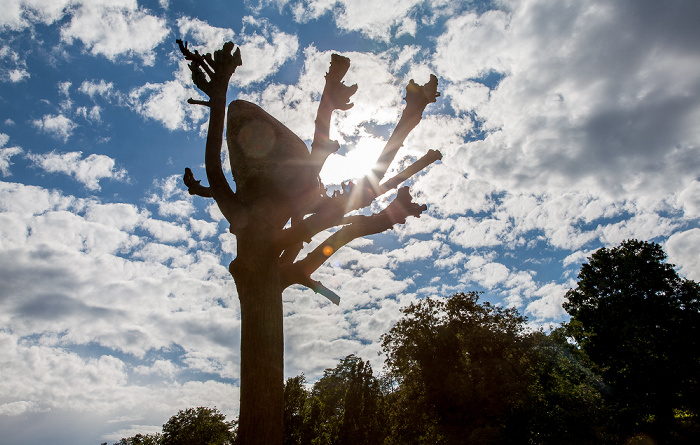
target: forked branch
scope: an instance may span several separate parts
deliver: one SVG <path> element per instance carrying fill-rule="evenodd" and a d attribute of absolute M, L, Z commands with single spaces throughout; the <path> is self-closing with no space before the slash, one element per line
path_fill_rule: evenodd
<path fill-rule="evenodd" d="M 214 198 L 223 215 L 229 222 L 231 226 L 231 231 L 235 233 L 247 223 L 247 216 L 245 208 L 231 188 L 224 174 L 221 162 L 221 148 L 223 141 L 223 133 L 225 118 L 226 94 L 231 76 L 242 63 L 239 49 L 233 50 L 234 46 L 232 42 L 225 43 L 221 50 L 215 51 L 213 56 L 209 53 L 202 55 L 197 51 L 191 52 L 186 43 L 178 38 L 177 43 L 185 59 L 190 61 L 189 66 L 194 84 L 209 97 L 209 101 L 187 100 L 192 104 L 207 105 L 210 109 L 210 115 L 205 150 L 205 166 L 209 187 L 200 186 L 199 181 L 195 180 L 191 170 L 186 169 L 183 179 L 190 193 Z"/>
<path fill-rule="evenodd" d="M 413 202 L 408 187 L 402 187 L 398 192 L 397 196 L 393 202 L 379 213 L 369 216 L 358 215 L 348 219 L 351 223 L 344 226 L 332 235 L 328 239 L 313 250 L 303 259 L 283 268 L 286 279 L 284 287 L 294 284 L 302 284 L 328 297 L 323 289 L 327 289 L 310 277 L 325 261 L 342 247 L 355 239 L 368 235 L 380 233 L 390 229 L 397 224 L 403 224 L 408 216 L 419 217 L 421 213 L 427 209 L 427 205 L 420 205 Z"/>
<path fill-rule="evenodd" d="M 242 61 L 239 47 L 232 53 L 234 46 L 233 42 L 226 42 L 220 50 L 215 51 L 213 56 L 209 53 L 202 55 L 196 50 L 192 53 L 188 48 L 187 43 L 178 38 L 176 41 L 185 59 L 191 61 L 189 67 L 192 73 L 192 78 L 195 85 L 212 99 L 220 96 L 223 90 L 223 96 L 225 101 L 225 93 L 231 76 L 235 71 L 237 67 L 242 65 Z M 191 99 L 189 103 L 206 104 L 205 102 L 197 101 Z"/>
<path fill-rule="evenodd" d="M 350 98 L 357 90 L 357 85 L 347 86 L 342 81 L 350 66 L 350 59 L 336 54 L 332 54 L 329 71 L 326 75 L 326 81 L 320 102 L 315 123 L 315 130 L 311 153 L 311 160 L 315 175 L 319 173 L 328 156 L 339 149 L 339 143 L 330 139 L 330 121 L 334 110 L 349 110 L 354 104 L 350 102 Z"/>
<path fill-rule="evenodd" d="M 372 171 L 372 175 L 378 183 L 383 179 L 389 166 L 408 135 L 417 125 L 422 118 L 422 114 L 425 108 L 429 103 L 433 103 L 440 94 L 437 90 L 437 77 L 431 74 L 429 82 L 424 85 L 417 84 L 411 79 L 406 89 L 406 97 L 405 95 L 406 106 L 396 127 L 386 144 Z"/>
<path fill-rule="evenodd" d="M 209 187 L 202 186 L 200 180 L 196 180 L 190 168 L 185 168 L 185 173 L 183 177 L 183 181 L 188 188 L 189 195 L 194 195 L 211 198 L 212 196 Z"/>
<path fill-rule="evenodd" d="M 344 224 L 344 216 L 348 213 L 368 206 L 378 197 L 397 187 L 402 183 L 426 167 L 442 158 L 441 152 L 434 150 L 429 150 L 426 154 L 401 172 L 378 186 L 373 187 L 368 179 L 361 180 L 359 184 L 349 189 L 344 193 L 320 200 L 316 208 L 315 213 L 283 230 L 276 241 L 277 248 L 281 251 L 292 245 L 302 242 L 309 242 L 314 235 L 334 226 Z"/>

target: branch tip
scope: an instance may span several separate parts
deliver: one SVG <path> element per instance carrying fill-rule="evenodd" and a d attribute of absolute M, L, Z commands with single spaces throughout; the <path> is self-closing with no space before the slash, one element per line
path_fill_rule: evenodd
<path fill-rule="evenodd" d="M 187 101 L 187 103 L 195 105 L 200 105 L 209 107 L 211 106 L 210 101 L 206 101 L 198 100 L 191 98 L 190 97 Z"/>

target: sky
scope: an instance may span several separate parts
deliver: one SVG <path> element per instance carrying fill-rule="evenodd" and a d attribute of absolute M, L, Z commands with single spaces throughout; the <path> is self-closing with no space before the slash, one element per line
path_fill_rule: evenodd
<path fill-rule="evenodd" d="M 181 408 L 215 405 L 231 419 L 238 413 L 240 303 L 227 266 L 236 253 L 236 241 L 212 200 L 190 196 L 180 178 L 187 166 L 202 180 L 207 116 L 204 107 L 186 104 L 187 97 L 201 98 L 174 41 L 180 37 L 202 52 L 213 51 L 229 40 L 240 46 L 243 64 L 234 74 L 227 96 L 256 102 L 310 144 L 317 105 L 332 52 L 352 59 L 345 83 L 359 85 L 351 111 L 334 113 L 331 136 L 342 144 L 321 172 L 329 188 L 364 174 L 379 154 L 400 115 L 405 86 L 411 78 L 422 85 L 435 73 L 442 94 L 398 152 L 395 169 L 435 148 L 444 158 L 408 183 L 417 202 L 429 210 L 386 233 L 357 240 L 339 251 L 313 275 L 342 297 L 339 307 L 302 286 L 284 291 L 286 377 L 304 373 L 311 382 L 347 354 L 357 354 L 381 371 L 380 337 L 401 317 L 400 309 L 417 299 L 481 290 L 482 300 L 517 309 L 537 328 L 568 320 L 561 306 L 583 262 L 596 249 L 633 238 L 661 243 L 680 276 L 700 281 L 700 4 L 697 0 L 495 0 L 491 1 L 409 0 L 382 2 L 363 0 L 0 0 L 0 432 L 0 444 L 89 445 L 156 430 Z M 374 205 L 379 209 L 393 198 L 391 194 Z M 306 251 L 324 238 L 316 237 Z"/>

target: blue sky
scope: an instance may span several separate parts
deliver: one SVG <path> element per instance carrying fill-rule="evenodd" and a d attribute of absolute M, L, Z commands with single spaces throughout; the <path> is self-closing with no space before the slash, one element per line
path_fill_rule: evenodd
<path fill-rule="evenodd" d="M 404 87 L 411 78 L 422 84 L 434 72 L 442 94 L 400 150 L 395 167 L 437 148 L 445 158 L 409 183 L 417 202 L 428 204 L 428 211 L 387 233 L 356 241 L 340 251 L 313 276 L 342 296 L 340 307 L 304 288 L 291 287 L 284 294 L 287 377 L 303 372 L 312 380 L 346 354 L 357 353 L 380 370 L 379 339 L 400 316 L 400 308 L 417 299 L 479 289 L 487 301 L 517 307 L 537 327 L 566 320 L 561 304 L 581 265 L 594 250 L 632 238 L 661 242 L 682 277 L 700 280 L 700 3 L 696 1 L 588 0 L 454 1 L 276 0 L 243 1 L 3 0 L 0 15 L 0 431 L 0 444 L 92 444 L 156 430 L 180 408 L 214 405 L 231 417 L 238 413 L 239 309 L 235 288 L 226 267 L 236 252 L 236 242 L 212 202 L 189 196 L 180 178 L 186 166 L 203 179 L 205 111 L 184 101 L 199 95 L 174 42 L 179 37 L 209 52 L 228 40 L 240 45 L 244 64 L 233 77 L 228 97 L 254 100 L 309 143 L 324 76 L 333 51 L 352 58 L 346 84 L 358 83 L 354 109 L 334 115 L 332 135 L 343 149 L 331 158 L 321 177 L 330 186 L 361 173 L 373 162 L 401 112 Z"/>

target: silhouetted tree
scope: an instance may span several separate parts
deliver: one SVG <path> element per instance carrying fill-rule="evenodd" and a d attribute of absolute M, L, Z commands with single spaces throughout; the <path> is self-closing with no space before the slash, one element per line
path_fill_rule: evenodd
<path fill-rule="evenodd" d="M 273 117 L 256 105 L 240 100 L 233 101 L 226 112 L 226 94 L 231 75 L 242 62 L 240 52 L 230 41 L 212 55 L 189 51 L 185 43 L 178 41 L 181 51 L 190 64 L 194 84 L 209 97 L 206 101 L 189 99 L 190 103 L 207 106 L 210 112 L 205 151 L 205 166 L 209 187 L 202 186 L 189 169 L 185 171 L 184 181 L 191 194 L 214 199 L 237 239 L 237 255 L 229 267 L 237 287 L 241 311 L 240 439 L 243 444 L 282 444 L 284 407 L 282 290 L 293 284 L 304 285 L 338 303 L 340 297 L 310 276 L 337 250 L 356 238 L 385 231 L 413 216 L 419 216 L 427 207 L 414 203 L 407 187 L 400 188 L 394 201 L 378 214 L 345 216 L 350 212 L 370 205 L 379 196 L 391 191 L 420 170 L 441 158 L 440 153 L 433 150 L 392 178 L 384 178 L 389 166 L 408 134 L 420 122 L 424 108 L 438 97 L 436 76 L 432 76 L 426 85 L 418 85 L 411 80 L 406 89 L 406 108 L 370 175 L 329 197 L 318 176 L 328 156 L 340 148 L 329 136 L 331 116 L 334 110 L 347 110 L 353 105 L 349 101 L 358 86 L 344 86 L 342 79 L 351 65 L 349 59 L 333 54 L 317 114 L 314 137 L 310 152 L 303 141 Z M 222 136 L 225 122 L 235 193 L 228 183 L 221 165 Z M 319 246 L 297 261 L 304 242 L 309 242 L 313 236 L 333 227 L 340 227 Z"/>
<path fill-rule="evenodd" d="M 310 392 L 303 387 L 304 377 L 300 376 L 288 379 L 285 386 L 285 431 L 285 445 L 302 445 L 306 444 L 323 445 L 378 445 L 383 443 L 387 428 L 386 423 L 385 406 L 379 382 L 372 372 L 371 365 L 354 355 L 349 355 L 340 361 L 335 368 L 326 369 L 323 376 L 314 384 Z"/>
<path fill-rule="evenodd" d="M 284 420 L 283 441 L 284 445 L 295 445 L 303 443 L 302 438 L 309 435 L 304 433 L 305 421 L 305 416 L 309 394 L 305 386 L 306 382 L 305 376 L 302 374 L 286 380 L 284 388 Z"/>
<path fill-rule="evenodd" d="M 695 282 L 680 278 L 671 264 L 665 262 L 666 256 L 661 246 L 655 243 L 628 239 L 613 249 L 603 248 L 596 251 L 581 268 L 576 288 L 568 291 L 564 308 L 572 316 L 567 329 L 592 361 L 611 388 L 612 394 L 611 400 L 619 411 L 624 434 L 645 433 L 662 442 L 676 442 L 682 440 L 683 432 L 678 431 L 673 410 L 689 410 L 697 416 L 700 400 L 697 381 L 700 374 L 700 286 Z"/>
<path fill-rule="evenodd" d="M 609 420 L 611 412 L 605 403 L 603 394 L 605 386 L 600 376 L 591 371 L 585 358 L 581 356 L 573 345 L 569 344 L 561 328 L 557 328 L 547 335 L 541 331 L 530 333 L 534 367 L 526 398 L 516 415 L 511 417 L 506 428 L 509 443 L 553 444 L 588 444 L 619 443 L 610 432 Z"/>
<path fill-rule="evenodd" d="M 387 444 L 458 444 L 467 443 L 520 444 L 601 443 L 605 436 L 596 428 L 601 416 L 601 396 L 599 390 L 599 379 L 577 360 L 568 354 L 564 346 L 555 338 L 548 338 L 543 332 L 527 330 L 524 318 L 514 309 L 506 309 L 478 301 L 478 293 L 461 293 L 446 299 L 423 299 L 402 310 L 404 315 L 383 338 L 382 342 L 393 390 L 386 398 L 389 406 L 391 430 Z"/>
<path fill-rule="evenodd" d="M 119 441 L 114 443 L 114 445 L 160 445 L 162 436 L 158 433 L 153 434 L 145 434 L 147 435 L 140 434 L 127 438 L 123 438 Z M 104 442 L 100 445 L 107 445 L 107 442 Z"/>
<path fill-rule="evenodd" d="M 181 410 L 170 418 L 163 426 L 163 433 L 147 434 L 137 434 L 131 437 L 122 439 L 113 445 L 233 445 L 236 441 L 236 421 L 226 421 L 226 417 L 215 408 L 198 407 Z M 108 445 L 104 441 L 101 445 Z"/>
<path fill-rule="evenodd" d="M 163 433 L 159 445 L 231 445 L 236 441 L 235 427 L 235 421 L 226 421 L 225 416 L 215 408 L 199 407 L 181 410 L 163 425 Z"/>
<path fill-rule="evenodd" d="M 504 437 L 504 427 L 512 412 L 525 402 L 534 365 L 529 354 L 530 343 L 523 331 L 524 319 L 513 309 L 505 309 L 485 303 L 479 304 L 477 293 L 455 295 L 448 299 L 426 299 L 413 303 L 402 311 L 404 315 L 383 338 L 382 344 L 390 374 L 395 377 L 399 387 L 398 393 L 392 400 L 392 409 L 396 410 L 392 420 L 392 443 L 501 443 Z"/>

